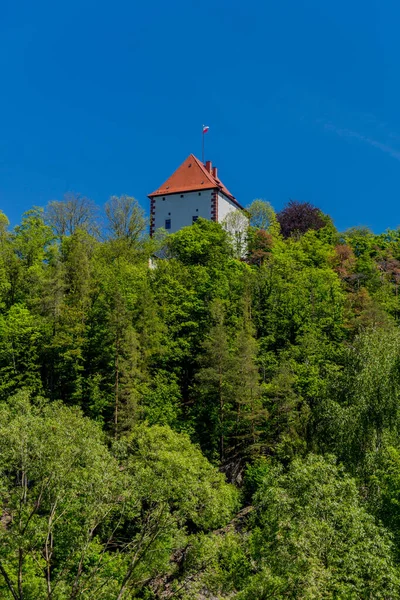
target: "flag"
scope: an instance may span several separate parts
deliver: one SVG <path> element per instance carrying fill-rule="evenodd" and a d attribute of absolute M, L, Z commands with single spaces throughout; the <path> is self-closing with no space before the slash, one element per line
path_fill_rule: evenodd
<path fill-rule="evenodd" d="M 203 129 L 202 133 L 204 134 L 208 132 L 209 128 L 209 126 L 207 126 L 203 125 Z"/>

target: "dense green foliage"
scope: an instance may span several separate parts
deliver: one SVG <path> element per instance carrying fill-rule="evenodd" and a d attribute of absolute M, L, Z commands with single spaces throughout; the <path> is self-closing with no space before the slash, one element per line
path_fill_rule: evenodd
<path fill-rule="evenodd" d="M 239 600 L 292 599 L 392 599 L 400 597 L 400 229 L 377 235 L 362 227 L 338 233 L 329 217 L 307 204 L 292 203 L 277 218 L 270 204 L 257 199 L 249 208 L 249 230 L 239 237 L 232 218 L 222 225 L 202 220 L 170 236 L 161 230 L 149 240 L 143 213 L 132 197 L 111 197 L 103 214 L 86 198 L 69 195 L 61 202 L 51 202 L 45 211 L 36 207 L 24 214 L 20 224 L 11 230 L 6 216 L 0 212 L 0 594 L 4 600 L 85 600 L 235 598 Z"/>

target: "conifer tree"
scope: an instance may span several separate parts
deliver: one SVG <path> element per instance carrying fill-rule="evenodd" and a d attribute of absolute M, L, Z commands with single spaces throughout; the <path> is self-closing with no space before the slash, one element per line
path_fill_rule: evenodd
<path fill-rule="evenodd" d="M 235 385 L 234 393 L 236 400 L 236 424 L 234 436 L 235 440 L 235 454 L 244 458 L 258 453 L 261 449 L 260 439 L 268 414 L 263 405 L 259 369 L 257 362 L 257 345 L 254 328 L 251 320 L 249 301 L 248 297 L 245 302 L 244 313 L 241 324 L 234 341 Z"/>
<path fill-rule="evenodd" d="M 211 315 L 213 323 L 202 345 L 203 353 L 200 358 L 200 368 L 196 376 L 195 397 L 195 409 L 197 416 L 200 440 L 206 453 L 214 459 L 218 456 L 221 463 L 225 461 L 229 452 L 231 439 L 235 421 L 235 362 L 230 349 L 228 334 L 225 324 L 225 312 L 223 304 L 220 300 L 215 300 L 211 307 Z"/>

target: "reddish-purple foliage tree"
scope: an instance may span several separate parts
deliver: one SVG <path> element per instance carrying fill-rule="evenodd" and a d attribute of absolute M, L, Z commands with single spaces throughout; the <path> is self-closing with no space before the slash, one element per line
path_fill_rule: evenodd
<path fill-rule="evenodd" d="M 307 202 L 302 203 L 291 199 L 288 204 L 277 214 L 277 219 L 280 225 L 282 235 L 287 238 L 294 233 L 304 233 L 310 229 L 318 230 L 325 226 L 326 223 L 321 212 L 318 208 Z"/>
<path fill-rule="evenodd" d="M 250 234 L 248 242 L 248 262 L 251 264 L 255 264 L 259 265 L 263 264 L 269 255 L 270 255 L 273 244 L 273 238 L 269 233 L 262 229 L 259 229 Z"/>

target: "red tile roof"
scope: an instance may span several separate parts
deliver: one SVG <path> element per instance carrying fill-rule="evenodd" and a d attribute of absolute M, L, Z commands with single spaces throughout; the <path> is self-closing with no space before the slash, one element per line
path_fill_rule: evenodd
<path fill-rule="evenodd" d="M 164 196 L 169 194 L 182 193 L 192 191 L 200 191 L 203 189 L 218 189 L 231 200 L 240 208 L 242 208 L 240 205 L 220 180 L 207 170 L 205 166 L 192 153 L 171 176 L 166 180 L 164 184 L 148 196 L 150 198 L 158 196 Z"/>

